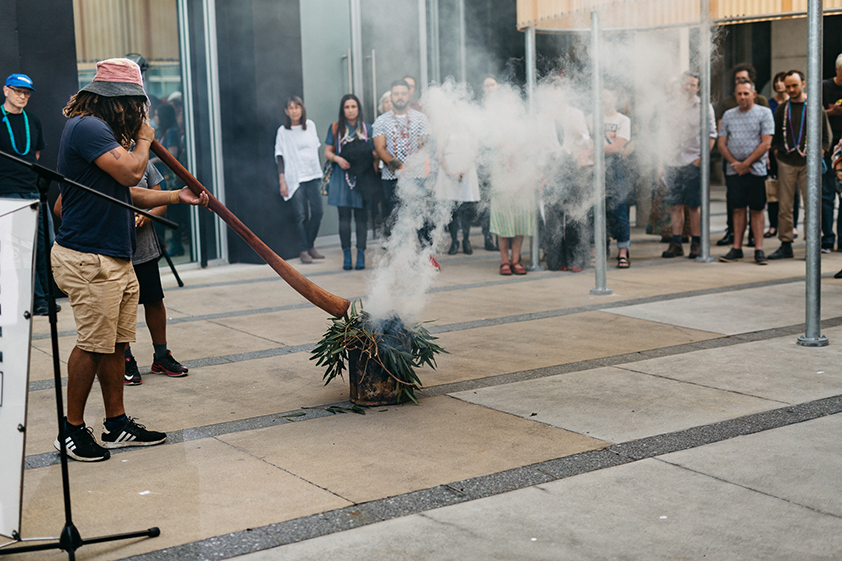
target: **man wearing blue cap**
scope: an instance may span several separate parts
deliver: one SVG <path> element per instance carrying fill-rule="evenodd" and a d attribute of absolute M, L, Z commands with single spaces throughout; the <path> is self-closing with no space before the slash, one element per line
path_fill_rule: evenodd
<path fill-rule="evenodd" d="M 45 145 L 40 120 L 24 110 L 34 90 L 33 82 L 26 74 L 12 74 L 6 80 L 3 90 L 5 100 L 0 110 L 2 114 L 0 125 L 0 150 L 24 160 L 36 163 Z M 34 172 L 23 166 L 4 158 L 0 158 L 0 197 L 35 199 L 39 198 L 36 184 L 37 176 Z M 47 315 L 47 272 L 43 257 L 47 248 L 47 237 L 40 219 L 36 256 L 34 302 L 33 315 Z"/>

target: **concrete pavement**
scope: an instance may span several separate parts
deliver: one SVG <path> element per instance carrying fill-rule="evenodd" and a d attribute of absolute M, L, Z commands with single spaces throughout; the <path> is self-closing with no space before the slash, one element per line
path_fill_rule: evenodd
<path fill-rule="evenodd" d="M 325 406 L 346 402 L 349 388 L 340 380 L 325 386 L 308 352 L 326 329 L 327 315 L 303 301 L 265 266 L 238 265 L 182 272 L 185 288 L 166 278 L 170 349 L 191 369 L 188 378 L 169 379 L 148 372 L 152 346 L 142 325 L 134 348 L 144 374 L 143 386 L 125 388 L 128 413 L 169 436 L 166 446 L 121 451 L 102 464 L 70 463 L 75 523 L 84 537 L 161 527 L 161 537 L 84 547 L 77 559 L 362 559 L 842 559 L 842 448 L 838 442 L 842 420 L 842 281 L 831 278 L 842 266 L 842 253 L 823 255 L 823 330 L 831 345 L 814 350 L 795 345 L 804 321 L 803 244 L 796 244 L 796 258 L 758 267 L 751 262 L 699 264 L 683 258 L 660 259 L 664 246 L 638 228 L 633 230 L 631 270 L 607 272 L 613 296 L 592 296 L 593 273 L 534 272 L 513 279 L 497 275 L 498 255 L 479 249 L 471 256 L 441 257 L 442 270 L 424 315 L 447 351 L 436 370 L 420 371 L 425 387 L 420 405 L 372 408 L 364 415 L 332 413 Z M 47 321 L 35 318 L 24 497 L 24 537 L 56 535 L 63 525 L 59 467 L 52 446 L 55 430 Z M 326 290 L 351 298 L 366 295 L 369 272 L 341 271 L 341 252 L 333 240 L 321 240 L 326 262 L 296 267 Z M 75 340 L 69 305 L 60 315 L 60 353 L 64 362 Z M 96 387 L 88 406 L 87 423 L 98 428 L 103 413 Z M 714 192 L 714 233 L 724 226 L 722 193 Z M 65 559 L 61 552 L 41 553 L 19 559 Z"/>

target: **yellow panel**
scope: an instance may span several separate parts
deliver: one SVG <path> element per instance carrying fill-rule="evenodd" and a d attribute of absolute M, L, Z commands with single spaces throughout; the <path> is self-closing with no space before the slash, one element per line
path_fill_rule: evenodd
<path fill-rule="evenodd" d="M 132 52 L 139 53 L 149 61 L 179 60 L 176 0 L 73 0 L 77 56 L 78 62 L 91 62 L 113 57 L 120 57 Z"/>
<path fill-rule="evenodd" d="M 701 0 L 517 0 L 517 20 L 519 30 L 533 25 L 542 30 L 587 29 L 590 25 L 590 12 L 600 10 L 602 28 L 642 28 L 696 25 L 700 22 Z M 710 19 L 717 24 L 724 24 L 765 19 L 775 19 L 805 16 L 808 6 L 808 0 L 710 0 Z M 842 0 L 824 0 L 824 12 L 842 10 Z"/>

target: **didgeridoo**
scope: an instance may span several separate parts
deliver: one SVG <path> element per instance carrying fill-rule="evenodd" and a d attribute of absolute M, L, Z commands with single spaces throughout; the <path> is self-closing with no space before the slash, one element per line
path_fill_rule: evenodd
<path fill-rule="evenodd" d="M 217 199 L 156 140 L 152 142 L 151 150 L 194 194 L 199 195 L 203 192 L 207 193 L 210 202 L 208 206 L 230 227 L 284 280 L 296 291 L 316 306 L 337 318 L 342 317 L 351 304 L 348 300 L 329 293 L 306 278 L 273 251 Z"/>

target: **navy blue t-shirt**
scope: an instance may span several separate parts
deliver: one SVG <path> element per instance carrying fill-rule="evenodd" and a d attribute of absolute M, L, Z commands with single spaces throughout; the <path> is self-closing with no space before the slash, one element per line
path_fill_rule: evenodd
<path fill-rule="evenodd" d="M 133 212 L 65 183 L 59 183 L 62 199 L 62 223 L 55 240 L 61 246 L 81 252 L 105 255 L 118 258 L 131 259 L 135 245 L 135 226 Z M 57 166 L 58 172 L 70 179 L 127 203 L 132 203 L 130 189 L 122 185 L 95 164 L 94 160 L 109 151 L 120 146 L 109 126 L 101 119 L 92 116 L 80 117 L 70 118 L 64 128 L 60 142 Z"/>

